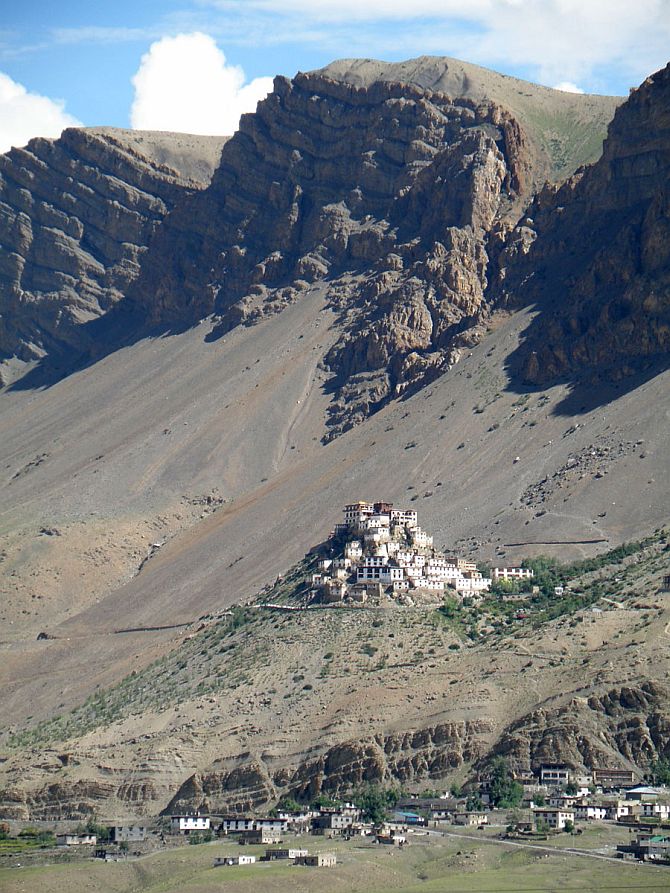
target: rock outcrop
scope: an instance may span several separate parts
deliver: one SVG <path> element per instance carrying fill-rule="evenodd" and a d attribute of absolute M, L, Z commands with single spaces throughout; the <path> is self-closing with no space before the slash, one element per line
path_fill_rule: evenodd
<path fill-rule="evenodd" d="M 513 306 L 536 304 L 541 311 L 516 358 L 523 378 L 532 385 L 585 375 L 590 379 L 618 380 L 632 373 L 666 366 L 670 352 L 670 65 L 645 81 L 616 112 L 601 159 L 559 188 L 546 188 L 536 197 L 521 225 L 509 236 L 499 262 L 502 274 L 490 291 Z"/>
<path fill-rule="evenodd" d="M 231 760 L 212 765 L 210 771 L 193 774 L 180 788 L 165 810 L 167 814 L 195 810 L 215 810 L 243 811 L 265 807 L 286 793 L 306 802 L 323 792 L 333 797 L 342 796 L 367 783 L 385 784 L 398 782 L 406 784 L 443 778 L 452 771 L 479 758 L 486 751 L 485 739 L 491 732 L 491 724 L 484 720 L 445 723 L 397 734 L 377 735 L 368 739 L 345 741 L 325 749 L 317 756 L 308 755 L 295 764 L 274 768 L 248 753 Z"/>
<path fill-rule="evenodd" d="M 652 680 L 641 680 L 639 685 L 626 685 L 584 698 L 574 698 L 558 707 L 541 706 L 516 722 L 504 732 L 495 750 L 497 754 L 505 756 L 516 771 L 538 771 L 541 763 L 562 762 L 578 770 L 621 764 L 622 759 L 632 766 L 644 769 L 670 752 L 670 693 L 666 687 Z"/>
<path fill-rule="evenodd" d="M 535 138 L 501 102 L 438 92 L 417 84 L 377 79 L 361 86 L 329 76 L 327 71 L 276 79 L 274 90 L 252 115 L 243 116 L 239 130 L 223 150 L 221 163 L 208 190 L 181 203 L 161 228 L 132 291 L 132 300 L 150 324 L 192 323 L 210 313 L 219 316 L 215 334 L 279 311 L 315 283 L 326 279 L 343 334 L 339 344 L 324 360 L 333 373 L 332 433 L 340 433 L 389 399 L 430 380 L 454 362 L 460 349 L 478 341 L 488 308 L 483 297 L 487 286 L 487 235 L 528 201 L 540 170 L 547 168 Z"/>
<path fill-rule="evenodd" d="M 129 135 L 112 129 L 71 129 L 66 130 L 58 140 L 39 138 L 0 157 L 0 360 L 30 361 L 64 348 L 83 350 L 84 342 L 81 324 L 105 313 L 123 297 L 139 270 L 141 259 L 159 224 L 180 198 L 202 188 L 208 180 L 208 166 L 217 159 L 223 139 L 205 137 L 200 151 L 180 135 L 158 134 L 154 139 L 143 133 Z"/>

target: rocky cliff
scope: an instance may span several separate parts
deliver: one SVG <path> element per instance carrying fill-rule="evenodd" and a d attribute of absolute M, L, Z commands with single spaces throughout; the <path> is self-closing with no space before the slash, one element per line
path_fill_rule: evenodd
<path fill-rule="evenodd" d="M 515 359 L 525 380 L 534 384 L 585 375 L 590 378 L 616 380 L 633 373 L 667 366 L 670 344 L 670 65 L 645 81 L 615 113 L 601 159 L 558 188 L 546 188 L 536 197 L 520 226 L 513 231 L 501 256 L 500 293 L 514 306 L 536 304 L 541 312 Z"/>
<path fill-rule="evenodd" d="M 498 90 L 499 100 L 486 98 L 484 82 L 437 78 L 437 85 L 454 88 L 455 93 L 439 92 L 420 83 L 417 71 L 431 71 L 431 60 L 421 60 L 405 82 L 371 74 L 362 82 L 359 70 L 352 84 L 346 68 L 276 79 L 273 93 L 241 121 L 240 129 L 226 147 L 209 190 L 182 203 L 162 226 L 131 296 L 151 324 L 191 323 L 213 312 L 219 317 L 215 333 L 224 334 L 239 323 L 252 323 L 298 299 L 313 283 L 326 279 L 342 331 L 340 342 L 326 357 L 335 396 L 330 413 L 331 431 L 339 434 L 389 399 L 430 380 L 454 363 L 460 349 L 476 342 L 489 309 L 483 297 L 487 286 L 488 234 L 505 219 L 515 220 L 541 176 L 552 166 L 530 114 L 523 125 Z M 565 102 L 564 95 L 545 90 L 542 99 L 548 109 Z M 597 112 L 614 108 L 614 100 L 602 100 Z M 594 98 L 582 104 L 588 118 Z"/>
<path fill-rule="evenodd" d="M 667 687 L 655 681 L 642 679 L 635 684 L 619 686 L 587 697 L 574 697 L 559 706 L 542 705 L 507 728 L 496 748 L 497 753 L 506 757 L 517 772 L 538 772 L 542 763 L 562 762 L 579 771 L 600 766 L 620 765 L 623 759 L 631 766 L 647 767 L 656 759 L 667 752 L 670 742 L 669 693 Z"/>
<path fill-rule="evenodd" d="M 164 134 L 129 133 L 108 128 L 88 129 L 67 129 L 58 140 L 34 139 L 24 149 L 13 149 L 0 159 L 0 360 L 31 361 L 67 347 L 80 352 L 85 344 L 80 324 L 102 314 L 122 298 L 138 272 L 141 259 L 158 225 L 180 198 L 204 187 L 218 158 L 224 139 Z M 11 365 L 3 367 L 5 379 L 11 378 Z"/>

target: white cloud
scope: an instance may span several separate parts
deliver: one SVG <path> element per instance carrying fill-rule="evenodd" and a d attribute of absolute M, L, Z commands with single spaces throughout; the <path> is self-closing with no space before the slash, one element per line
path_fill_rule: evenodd
<path fill-rule="evenodd" d="M 313 35 L 312 42 L 338 55 L 387 55 L 432 53 L 452 56 L 494 68 L 525 72 L 535 80 L 548 85 L 564 80 L 596 91 L 617 82 L 624 91 L 667 63 L 670 43 L 670 0 L 553 0 L 412 0 L 411 4 L 404 0 L 199 0 L 201 4 L 233 16 L 246 16 L 249 34 L 258 33 L 260 41 L 267 39 L 261 26 L 266 18 L 274 18 L 277 40 L 291 41 L 299 31 Z"/>
<path fill-rule="evenodd" d="M 64 111 L 64 102 L 26 91 L 25 87 L 0 71 L 0 152 L 5 152 L 14 146 L 23 147 L 32 137 L 58 137 L 64 128 L 72 126 L 82 126 L 80 121 Z"/>
<path fill-rule="evenodd" d="M 268 77 L 258 78 L 245 85 L 245 75 L 240 67 L 227 64 L 225 57 L 212 38 L 204 33 L 197 32 L 159 39 L 151 45 L 132 80 L 135 92 L 130 118 L 133 129 L 164 130 L 201 134 L 229 135 L 237 130 L 240 114 L 255 110 L 256 104 L 272 90 L 272 79 Z"/>
<path fill-rule="evenodd" d="M 554 89 L 565 92 L 582 94 L 585 91 L 575 84 L 569 81 L 563 81 L 559 83 L 554 85 Z"/>

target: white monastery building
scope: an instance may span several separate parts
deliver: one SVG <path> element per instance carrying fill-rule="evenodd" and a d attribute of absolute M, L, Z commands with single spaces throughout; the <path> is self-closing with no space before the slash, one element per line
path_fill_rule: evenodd
<path fill-rule="evenodd" d="M 416 510 L 396 510 L 390 502 L 358 502 L 344 506 L 344 523 L 336 525 L 332 537 L 343 542 L 342 557 L 323 558 L 318 564 L 319 572 L 312 576 L 312 597 L 329 603 L 356 597 L 359 602 L 367 585 L 388 588 L 391 594 L 406 593 L 412 590 L 438 593 L 451 592 L 457 596 L 477 597 L 490 588 L 492 580 L 479 572 L 475 563 L 460 557 L 448 557 L 433 548 L 433 537 L 419 527 Z"/>

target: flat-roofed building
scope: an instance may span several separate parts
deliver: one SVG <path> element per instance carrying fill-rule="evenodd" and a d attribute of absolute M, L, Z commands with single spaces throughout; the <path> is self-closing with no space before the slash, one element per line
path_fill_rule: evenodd
<path fill-rule="evenodd" d="M 606 768 L 594 768 L 592 771 L 593 780 L 594 784 L 606 787 L 631 787 L 635 785 L 637 781 L 634 771 L 620 768 Z"/>
<path fill-rule="evenodd" d="M 527 579 L 532 579 L 534 576 L 534 572 L 532 569 L 521 567 L 494 567 L 492 570 L 492 579 L 496 582 L 500 580 Z"/>
<path fill-rule="evenodd" d="M 209 816 L 189 815 L 174 815 L 170 817 L 172 832 L 187 835 L 193 832 L 205 831 L 210 829 L 211 824 Z"/>
<path fill-rule="evenodd" d="M 566 764 L 542 764 L 540 767 L 540 782 L 544 785 L 566 785 L 570 782 L 571 770 Z"/>
<path fill-rule="evenodd" d="M 336 857 L 334 854 L 326 853 L 320 853 L 318 854 L 311 854 L 300 856 L 295 859 L 295 865 L 304 865 L 304 866 L 325 868 L 328 867 L 335 867 L 337 863 Z"/>
<path fill-rule="evenodd" d="M 545 823 L 551 830 L 564 830 L 568 822 L 574 824 L 575 818 L 575 813 L 574 809 L 565 809 L 553 807 L 542 807 L 533 810 L 534 818 L 537 827 Z"/>
<path fill-rule="evenodd" d="M 360 501 L 355 503 L 346 505 L 344 509 L 345 519 L 345 524 L 350 528 L 357 528 L 370 516 L 374 513 L 374 508 L 373 504 L 366 502 Z"/>

